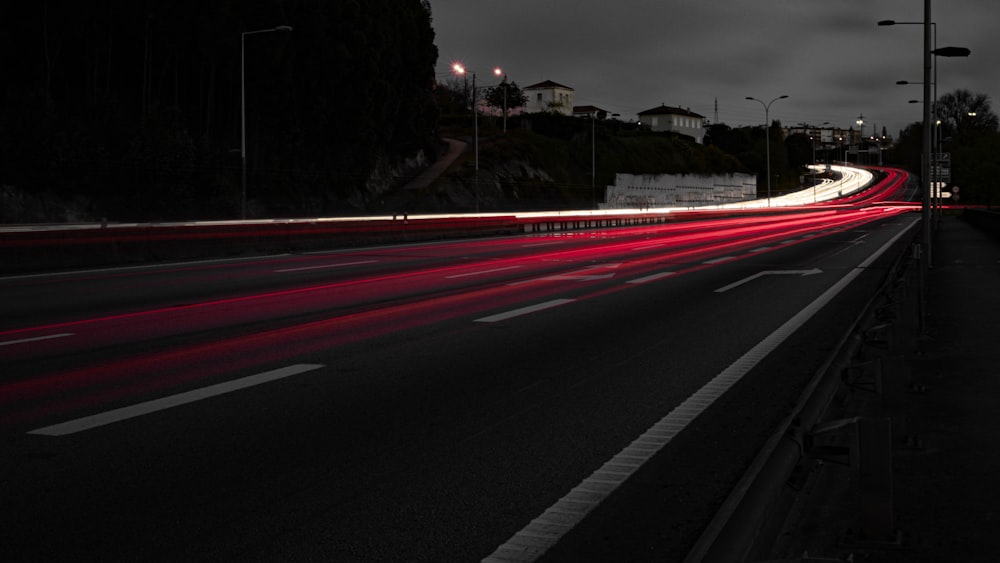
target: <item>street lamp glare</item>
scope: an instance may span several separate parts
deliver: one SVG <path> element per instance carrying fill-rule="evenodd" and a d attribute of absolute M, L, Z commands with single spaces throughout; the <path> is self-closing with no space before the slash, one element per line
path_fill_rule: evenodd
<path fill-rule="evenodd" d="M 454 72 L 461 75 L 466 73 L 466 70 L 464 66 L 460 63 L 453 63 L 452 68 Z"/>
<path fill-rule="evenodd" d="M 496 67 L 493 71 L 494 75 L 499 77 L 503 75 L 503 71 L 500 67 Z"/>

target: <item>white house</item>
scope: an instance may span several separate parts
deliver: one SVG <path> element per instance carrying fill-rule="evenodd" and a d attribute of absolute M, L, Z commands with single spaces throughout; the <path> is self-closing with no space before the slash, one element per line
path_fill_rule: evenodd
<path fill-rule="evenodd" d="M 641 122 L 647 125 L 654 131 L 668 131 L 692 137 L 699 144 L 703 143 L 705 132 L 705 117 L 686 109 L 661 105 L 661 106 L 637 113 Z"/>
<path fill-rule="evenodd" d="M 527 97 L 527 101 L 523 109 L 524 113 L 555 112 L 571 116 L 574 105 L 573 100 L 574 90 L 570 87 L 559 84 L 550 80 L 544 81 L 521 89 Z"/>

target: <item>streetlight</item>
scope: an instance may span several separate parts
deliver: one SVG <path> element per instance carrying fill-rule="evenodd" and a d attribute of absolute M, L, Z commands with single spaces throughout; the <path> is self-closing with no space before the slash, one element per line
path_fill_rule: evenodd
<path fill-rule="evenodd" d="M 479 160 L 478 137 L 478 100 L 476 82 L 476 73 L 467 69 L 462 63 L 455 62 L 452 66 L 453 71 L 459 75 L 472 74 L 472 107 L 474 118 L 474 146 L 475 168 L 475 211 L 479 213 Z M 496 67 L 493 71 L 495 76 L 500 76 L 504 74 L 500 67 Z M 506 131 L 506 107 L 504 108 L 504 126 Z M 505 105 L 506 106 L 506 98 L 505 96 Z"/>
<path fill-rule="evenodd" d="M 598 111 L 599 110 L 595 109 L 590 113 L 592 125 L 591 135 L 592 143 L 592 168 L 591 172 L 592 186 L 592 209 L 597 209 L 596 198 L 596 145 L 595 124 Z M 618 117 L 621 115 L 617 113 L 612 113 L 607 115 L 614 117 Z"/>
<path fill-rule="evenodd" d="M 922 249 L 926 257 L 926 268 L 932 268 L 930 222 L 931 160 L 931 82 L 932 56 L 959 57 L 968 57 L 971 53 L 970 49 L 962 47 L 948 47 L 938 48 L 936 42 L 936 23 L 931 21 L 931 0 L 924 0 L 924 19 L 920 22 L 896 22 L 892 20 L 885 20 L 878 22 L 879 26 L 903 24 L 910 25 L 922 25 L 924 33 L 923 42 L 923 157 L 921 165 L 922 199 Z M 936 100 L 936 57 L 934 68 L 935 102 Z"/>
<path fill-rule="evenodd" d="M 242 183 L 241 210 L 241 218 L 246 220 L 247 191 L 246 150 L 245 79 L 245 37 L 248 35 L 279 31 L 284 32 L 290 32 L 294 29 L 291 26 L 283 25 L 272 28 L 243 32 L 241 34 L 241 145 Z"/>
<path fill-rule="evenodd" d="M 508 92 L 507 76 L 500 67 L 496 67 L 493 71 L 494 75 L 498 77 L 502 76 L 503 92 L 503 132 L 506 133 L 507 129 L 507 90 Z"/>
<path fill-rule="evenodd" d="M 767 161 L 766 165 L 767 173 L 767 197 L 768 207 L 770 207 L 771 201 L 771 183 L 770 162 L 769 139 L 769 108 L 771 104 L 778 100 L 788 98 L 788 95 L 782 95 L 766 103 L 759 99 L 747 96 L 747 100 L 757 101 L 765 108 L 765 129 L 766 151 L 766 157 Z"/>
<path fill-rule="evenodd" d="M 933 95 L 932 112 L 935 125 L 932 135 L 931 161 L 930 168 L 931 183 L 933 187 L 930 204 L 932 216 L 936 225 L 940 218 L 940 209 L 942 204 L 940 196 L 940 187 L 942 182 L 940 161 L 941 157 L 940 126 L 940 120 L 937 115 L 937 84 L 936 79 L 937 69 L 936 56 L 934 62 L 934 80 L 930 83 L 933 87 Z M 923 85 L 923 82 L 916 81 L 898 80 L 896 85 Z M 910 100 L 909 103 L 920 103 L 920 100 Z M 936 42 L 936 25 L 935 27 L 935 44 Z"/>
<path fill-rule="evenodd" d="M 857 161 L 857 165 L 860 166 L 861 164 L 861 150 L 863 142 L 864 137 L 864 133 L 863 129 L 864 121 L 863 114 L 860 114 L 856 121 L 859 128 L 858 138 Z"/>

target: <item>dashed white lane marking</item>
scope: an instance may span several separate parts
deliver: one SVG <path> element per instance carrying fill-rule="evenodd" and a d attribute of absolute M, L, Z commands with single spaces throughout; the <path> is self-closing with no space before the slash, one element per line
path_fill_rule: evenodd
<path fill-rule="evenodd" d="M 276 273 L 282 273 L 302 271 L 322 269 L 334 268 L 358 265 L 374 263 L 378 260 L 365 260 L 361 261 L 338 263 L 304 267 L 281 269 L 275 270 Z"/>
<path fill-rule="evenodd" d="M 663 448 L 695 418 L 702 413 L 765 357 L 837 295 L 916 223 L 916 218 L 909 226 L 898 233 L 888 242 L 813 301 L 717 375 L 578 485 L 538 517 L 496 549 L 491 555 L 483 559 L 481 563 L 531 563 L 538 559 L 645 463 Z"/>
<path fill-rule="evenodd" d="M 492 273 L 514 269 L 520 268 L 521 266 L 514 265 L 516 266 L 511 266 L 478 271 L 475 272 L 446 276 L 446 279 L 450 279 L 466 277 L 482 275 Z"/>
<path fill-rule="evenodd" d="M 726 261 L 735 258 L 734 256 L 723 256 L 721 257 L 715 258 L 710 260 L 704 261 L 703 264 L 714 264 Z"/>
<path fill-rule="evenodd" d="M 662 272 L 638 278 L 629 281 L 626 283 L 633 284 L 640 284 L 649 282 L 657 280 L 675 275 L 676 272 L 669 271 L 667 272 Z"/>
<path fill-rule="evenodd" d="M 17 340 L 5 341 L 0 342 L 0 346 L 14 345 L 40 341 L 48 340 L 73 336 L 75 333 L 58 333 L 60 334 L 55 334 L 37 337 L 21 339 Z"/>
<path fill-rule="evenodd" d="M 136 417 L 205 399 L 325 367 L 319 364 L 296 364 L 230 381 L 161 398 L 41 428 L 27 432 L 31 434 L 53 436 L 62 436 L 76 433 Z"/>
<path fill-rule="evenodd" d="M 477 319 L 476 322 L 493 323 L 551 308 L 575 301 L 574 299 L 557 299 L 509 311 Z"/>

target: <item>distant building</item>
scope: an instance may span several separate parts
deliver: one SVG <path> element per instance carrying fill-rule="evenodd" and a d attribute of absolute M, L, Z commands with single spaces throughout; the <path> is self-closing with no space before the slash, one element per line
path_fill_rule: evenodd
<path fill-rule="evenodd" d="M 553 112 L 568 115 L 572 115 L 574 90 L 570 87 L 549 80 L 525 87 L 521 89 L 528 99 L 522 110 L 526 113 Z"/>
<path fill-rule="evenodd" d="M 664 131 L 673 132 L 691 137 L 698 143 L 702 145 L 705 132 L 705 117 L 686 109 L 661 105 L 661 106 L 637 113 L 642 124 L 650 126 L 652 131 Z"/>

